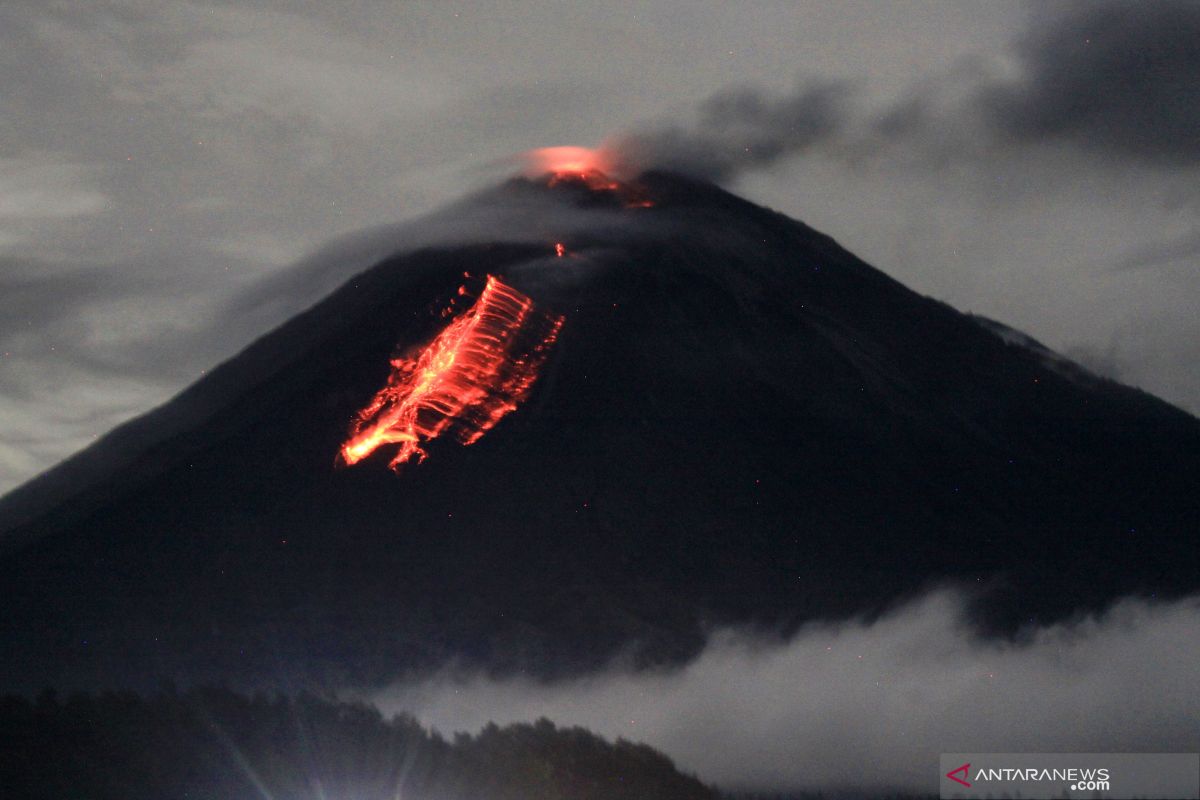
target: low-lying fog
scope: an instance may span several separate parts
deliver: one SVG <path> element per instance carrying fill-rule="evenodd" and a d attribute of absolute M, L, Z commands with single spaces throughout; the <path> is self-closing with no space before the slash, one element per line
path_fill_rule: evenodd
<path fill-rule="evenodd" d="M 420 681 L 393 685 L 370 698 L 386 712 L 408 711 L 445 733 L 476 730 L 491 720 L 501 723 L 547 717 L 561 725 L 580 725 L 607 736 L 643 741 L 665 751 L 684 770 L 727 787 L 782 788 L 892 786 L 935 792 L 939 752 L 1194 752 L 1200 747 L 1200 599 L 1163 603 L 1129 599 L 1105 613 L 1040 630 L 1019 643 L 979 640 L 962 623 L 963 597 L 939 591 L 869 624 L 860 621 L 808 626 L 786 641 L 735 630 L 715 630 L 703 654 L 684 668 L 669 672 L 636 672 L 624 667 L 552 685 L 521 678 L 497 680 L 449 668 Z"/>

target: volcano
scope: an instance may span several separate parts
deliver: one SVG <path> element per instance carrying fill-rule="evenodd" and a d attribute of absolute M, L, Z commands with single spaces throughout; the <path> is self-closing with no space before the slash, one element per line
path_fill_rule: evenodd
<path fill-rule="evenodd" d="M 161 679 L 366 685 L 449 662 L 548 676 L 583 673 L 621 656 L 642 664 L 681 664 L 698 651 L 713 624 L 742 623 L 789 631 L 808 621 L 874 614 L 937 584 L 966 587 L 980 635 L 1010 636 L 1133 593 L 1165 598 L 1200 589 L 1200 421 L 1141 391 L 1097 376 L 1013 330 L 916 294 L 808 227 L 708 184 L 650 171 L 626 183 L 584 174 L 517 178 L 465 200 L 438 217 L 452 231 L 458 215 L 489 219 L 486 232 L 398 249 L 210 373 L 163 407 L 129 423 L 1 501 L 0 679 L 7 687 L 149 685 Z"/>

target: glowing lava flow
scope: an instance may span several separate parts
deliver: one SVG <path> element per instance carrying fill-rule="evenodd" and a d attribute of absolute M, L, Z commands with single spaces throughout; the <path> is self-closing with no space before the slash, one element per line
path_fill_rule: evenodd
<path fill-rule="evenodd" d="M 482 293 L 469 309 L 454 319 L 413 358 L 394 358 L 387 383 L 357 415 L 349 439 L 342 445 L 338 458 L 347 465 L 354 465 L 383 445 L 398 444 L 400 448 L 388 465 L 394 470 L 414 458 L 419 463 L 427 455 L 421 444 L 449 431 L 464 446 L 475 442 L 527 397 L 558 334 L 564 319 L 538 312 L 530 298 L 489 275 Z"/>

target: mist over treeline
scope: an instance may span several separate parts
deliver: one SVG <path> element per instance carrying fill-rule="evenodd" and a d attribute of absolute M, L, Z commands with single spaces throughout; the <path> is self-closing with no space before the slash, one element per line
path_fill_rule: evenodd
<path fill-rule="evenodd" d="M 669 759 L 646 745 L 607 741 L 581 728 L 559 728 L 547 720 L 504 727 L 489 724 L 476 735 L 460 733 L 448 739 L 404 714 L 388 718 L 368 705 L 313 696 L 245 695 L 223 688 L 200 688 L 181 692 L 169 687 L 149 697 L 130 692 L 75 694 L 63 699 L 50 689 L 33 698 L 11 695 L 0 698 L 0 798 L 17 799 L 132 800 L 195 797 L 296 799 L 300 798 L 458 800 L 646 798 L 716 800 L 716 791 L 677 771 Z"/>

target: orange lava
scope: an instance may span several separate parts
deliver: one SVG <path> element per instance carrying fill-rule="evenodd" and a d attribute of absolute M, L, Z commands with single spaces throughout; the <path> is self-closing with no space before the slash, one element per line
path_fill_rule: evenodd
<path fill-rule="evenodd" d="M 535 177 L 549 173 L 554 175 L 571 176 L 585 176 L 591 174 L 603 174 L 612 171 L 612 161 L 606 151 L 574 146 L 560 146 L 535 149 L 525 154 L 528 174 Z"/>
<path fill-rule="evenodd" d="M 525 154 L 526 176 L 546 180 L 547 185 L 552 187 L 562 184 L 580 183 L 593 191 L 615 192 L 628 207 L 648 207 L 653 205 L 638 188 L 627 182 L 615 179 L 611 175 L 617 168 L 613 153 L 604 149 L 593 149 L 575 146 L 560 146 L 536 149 Z"/>
<path fill-rule="evenodd" d="M 564 321 L 536 310 L 531 299 L 490 275 L 483 290 L 470 309 L 452 319 L 441 332 L 412 358 L 394 358 L 387 383 L 356 416 L 351 434 L 339 451 L 339 459 L 348 466 L 358 463 L 383 445 L 400 445 L 388 465 L 395 471 L 412 459 L 419 463 L 427 456 L 422 444 L 446 433 L 465 446 L 477 441 L 527 397 Z"/>
<path fill-rule="evenodd" d="M 564 257 L 565 253 L 565 245 L 562 243 L 556 243 L 555 248 L 556 256 L 560 258 Z"/>
<path fill-rule="evenodd" d="M 579 172 L 569 171 L 557 171 L 551 174 L 548 185 L 555 186 L 563 183 L 578 182 L 585 184 L 587 188 L 596 191 L 616 191 L 622 188 L 621 183 L 610 178 L 604 173 L 596 170 Z"/>

